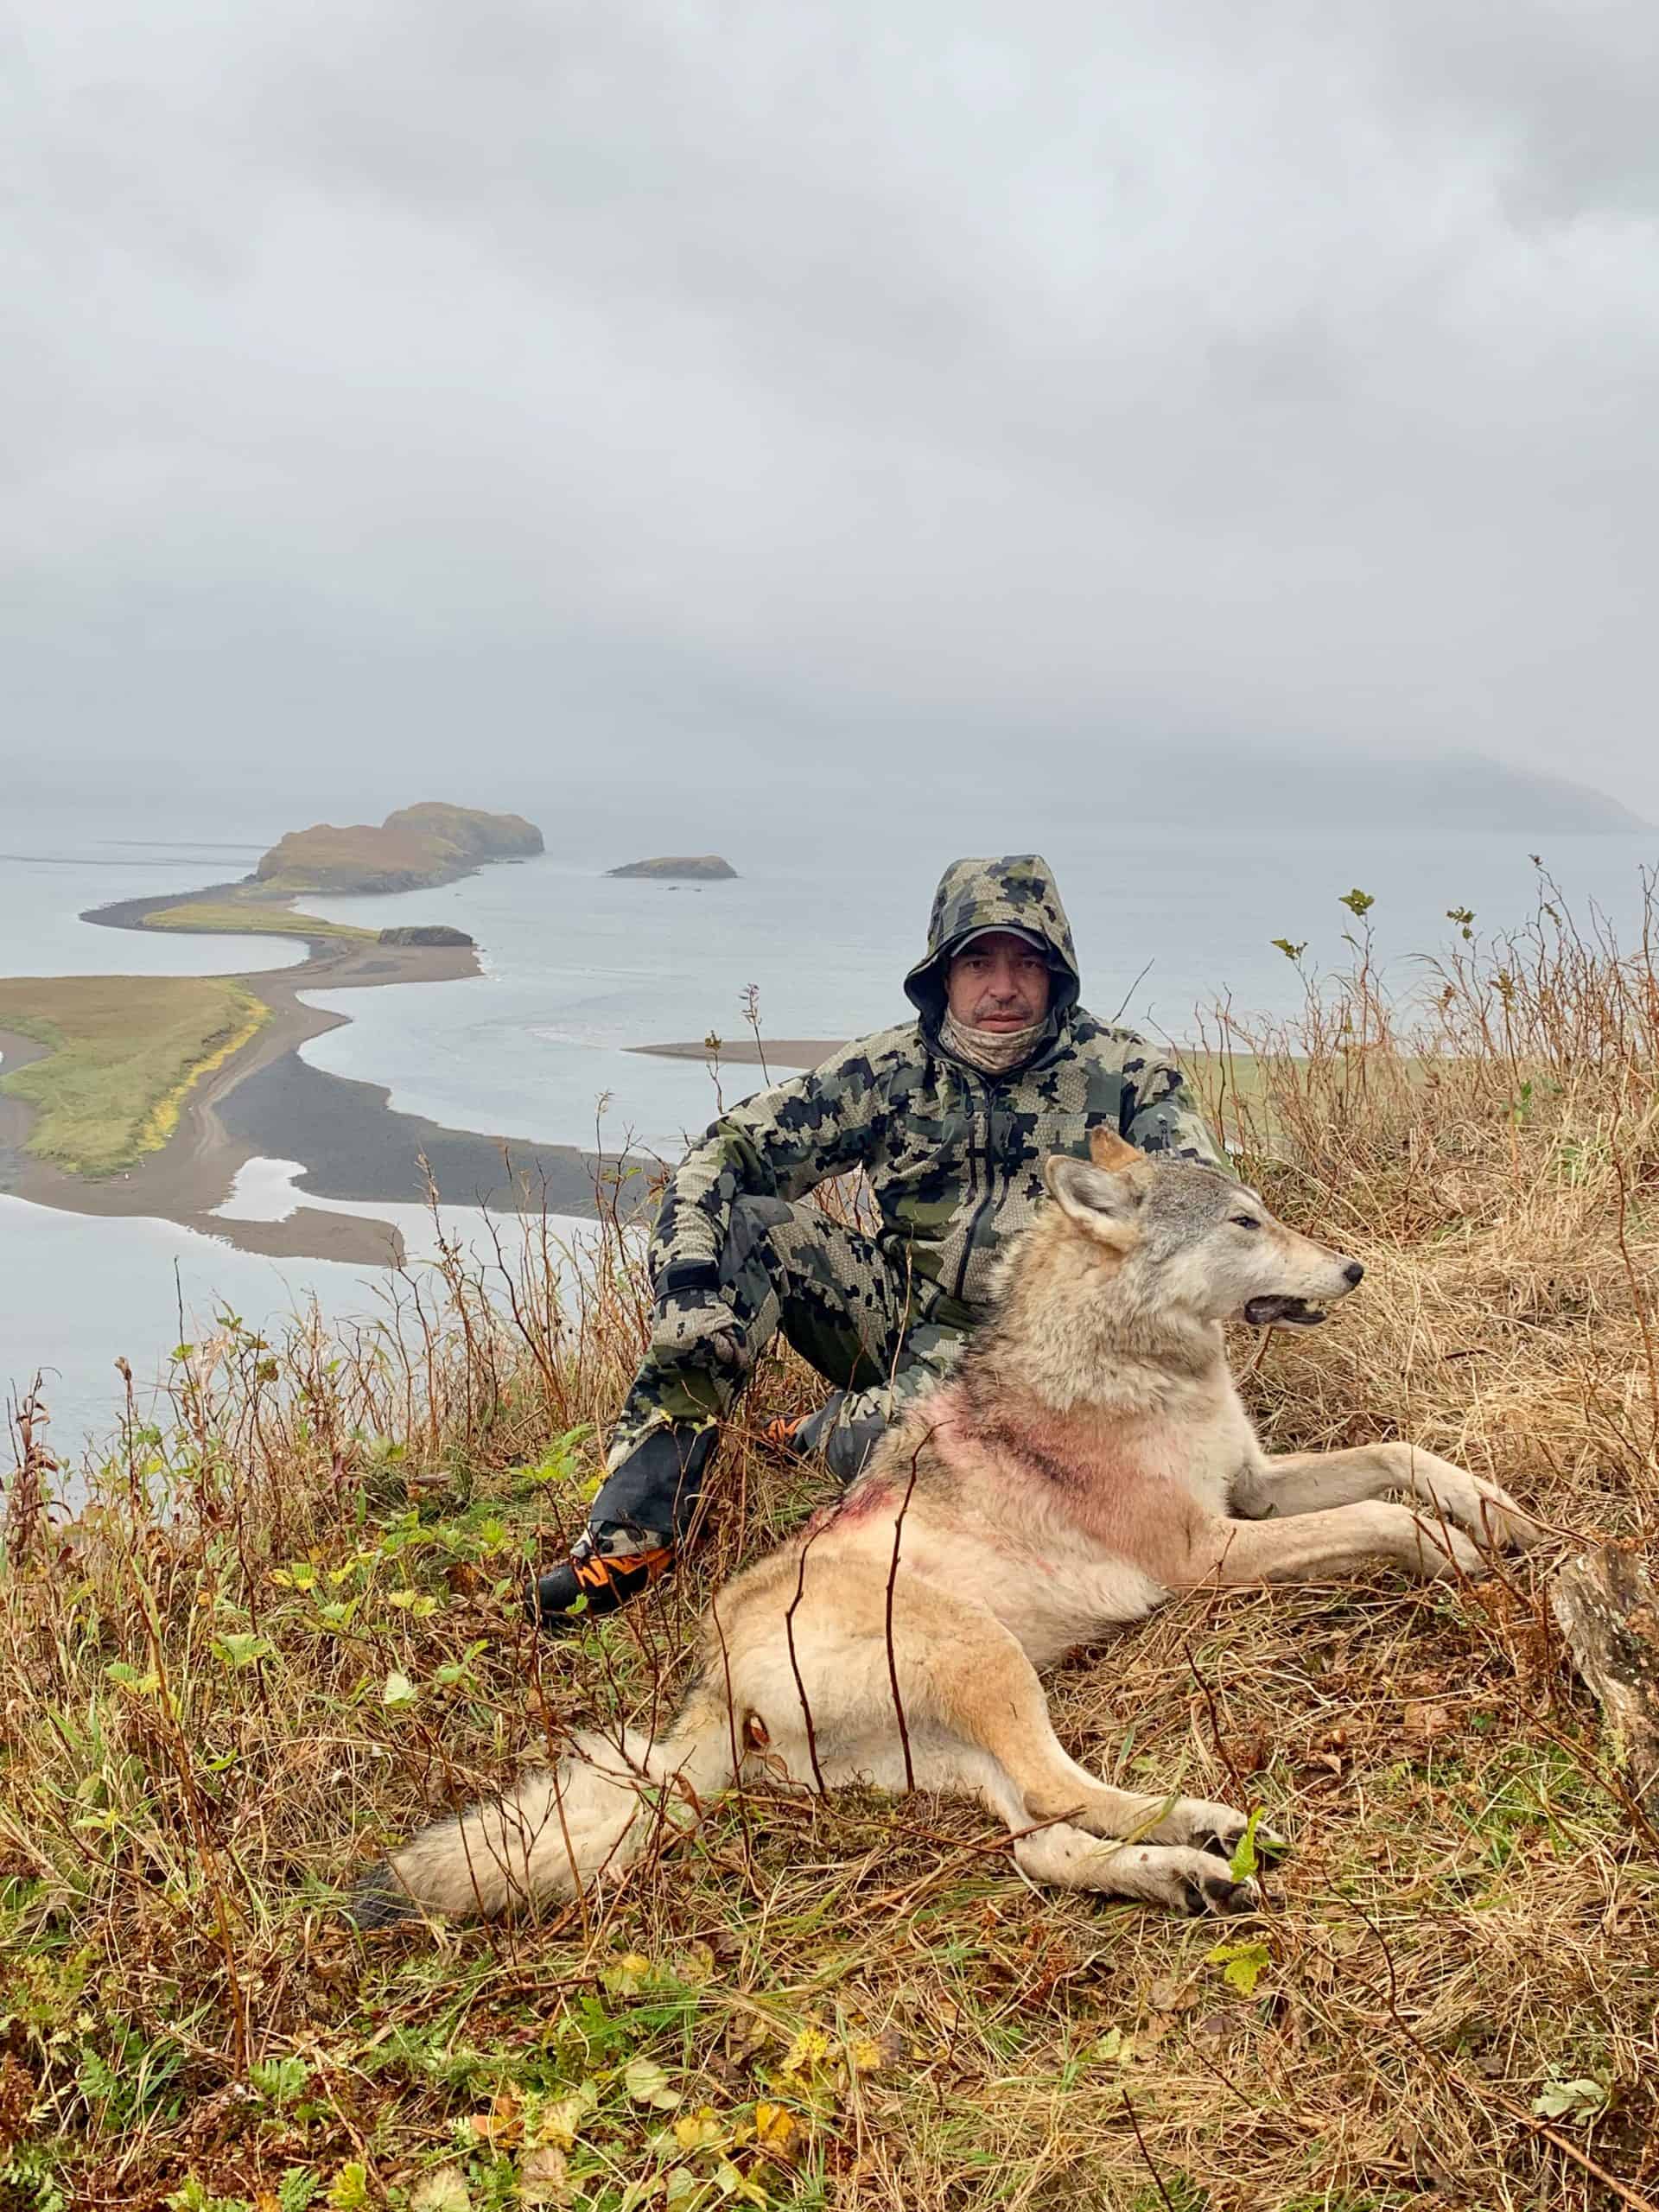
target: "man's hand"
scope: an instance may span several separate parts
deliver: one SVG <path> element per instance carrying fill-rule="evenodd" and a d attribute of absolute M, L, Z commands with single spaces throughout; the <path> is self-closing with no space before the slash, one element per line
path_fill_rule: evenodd
<path fill-rule="evenodd" d="M 716 1364 L 741 1371 L 746 1363 L 744 1348 L 733 1311 L 717 1289 L 687 1289 L 661 1296 L 655 1307 L 650 1343 L 652 1351 L 674 1357 L 703 1347 Z"/>

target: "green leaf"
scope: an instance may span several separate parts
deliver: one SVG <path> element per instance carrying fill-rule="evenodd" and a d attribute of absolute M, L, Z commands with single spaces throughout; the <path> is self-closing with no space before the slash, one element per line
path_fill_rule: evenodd
<path fill-rule="evenodd" d="M 283 2173 L 276 2192 L 280 2212 L 306 2212 L 320 2186 L 320 2179 L 313 2168 L 290 2167 Z"/>
<path fill-rule="evenodd" d="M 647 1955 L 636 1953 L 622 1954 L 600 1973 L 601 1984 L 610 1994 L 630 1995 L 637 1993 L 651 1980 L 653 1972 L 652 1962 Z"/>
<path fill-rule="evenodd" d="M 458 2167 L 452 2164 L 441 2167 L 428 2174 L 415 2184 L 410 2197 L 410 2212 L 469 2212 L 471 2199 L 465 2177 Z"/>
<path fill-rule="evenodd" d="M 401 1670 L 394 1669 L 389 1672 L 381 1691 L 382 1706 L 395 1709 L 407 1708 L 417 1701 L 419 1693 L 407 1675 Z"/>
<path fill-rule="evenodd" d="M 275 1649 L 267 1638 L 254 1634 L 231 1632 L 213 1639 L 212 1649 L 215 1656 L 231 1671 L 240 1671 L 264 1659 L 275 1656 Z"/>
<path fill-rule="evenodd" d="M 1242 1881 L 1254 1876 L 1258 1870 L 1259 1860 L 1255 1840 L 1263 1809 L 1259 1806 L 1252 1808 L 1248 1816 L 1246 1825 L 1230 1861 L 1230 1875 L 1234 1881 Z"/>
<path fill-rule="evenodd" d="M 359 2161 L 348 2161 L 341 2165 L 328 2190 L 328 2202 L 334 2212 L 366 2212 L 369 2201 L 366 2171 Z"/>
<path fill-rule="evenodd" d="M 1218 1944 L 1206 1955 L 1205 1962 L 1222 1965 L 1224 1981 L 1245 1999 L 1253 1995 L 1262 1974 L 1270 1962 L 1270 1950 L 1264 1942 Z"/>
<path fill-rule="evenodd" d="M 674 2109 L 681 2101 L 681 2093 L 672 2088 L 664 2069 L 656 2062 L 648 2058 L 638 2058 L 629 2063 L 624 2072 L 624 2083 L 630 2099 L 658 2109 Z"/>
<path fill-rule="evenodd" d="M 291 2055 L 279 2059 L 253 2062 L 249 2068 L 249 2081 L 256 2091 L 269 2101 L 278 2106 L 294 2102 L 303 2094 L 309 2079 L 309 2069 L 304 2059 Z"/>
<path fill-rule="evenodd" d="M 1610 2092 L 1604 2084 L 1592 2079 L 1585 2078 L 1568 2081 L 1551 2080 L 1532 2106 L 1535 2113 L 1547 2119 L 1568 2119 L 1583 2124 L 1599 2116 L 1608 2102 Z"/>
<path fill-rule="evenodd" d="M 735 2196 L 743 2201 L 764 2207 L 768 2203 L 766 2192 L 758 2182 L 744 2177 L 728 2161 L 722 2161 L 717 2165 L 713 2179 L 723 2196 Z"/>
<path fill-rule="evenodd" d="M 1341 896 L 1338 901 L 1358 918 L 1363 918 L 1375 903 L 1374 897 L 1357 888 L 1353 888 L 1347 893 Z"/>

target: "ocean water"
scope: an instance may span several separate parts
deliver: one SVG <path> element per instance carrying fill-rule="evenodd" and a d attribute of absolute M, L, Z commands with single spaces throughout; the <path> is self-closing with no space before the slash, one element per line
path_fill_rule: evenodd
<path fill-rule="evenodd" d="M 0 853 L 0 976 L 89 975 L 188 976 L 271 970 L 299 963 L 306 956 L 303 944 L 279 939 L 116 931 L 79 921 L 82 912 L 120 899 L 151 896 L 245 873 L 251 862 L 242 855 L 232 866 L 216 850 L 136 859 L 127 849 L 110 848 L 105 855 L 86 849 L 59 858 Z"/>
<path fill-rule="evenodd" d="M 322 912 L 379 927 L 422 918 L 467 929 L 483 947 L 483 980 L 317 996 L 351 1020 L 305 1048 L 317 1066 L 390 1085 L 393 1105 L 454 1124 L 546 1141 L 634 1143 L 672 1158 L 725 1101 L 760 1087 L 755 1070 L 728 1065 L 715 1083 L 702 1064 L 652 1058 L 629 1048 L 670 1040 L 745 1038 L 744 995 L 756 989 L 763 1037 L 842 1039 L 912 1018 L 901 979 L 921 953 L 934 881 L 950 855 L 906 847 L 884 855 L 873 833 L 864 850 L 793 867 L 778 855 L 747 862 L 739 880 L 700 886 L 609 878 L 564 856 L 493 868 L 433 893 L 315 903 Z M 1483 931 L 1520 925 L 1535 909 L 1538 877 L 1522 839 L 1423 831 L 1408 838 L 1344 833 L 1339 850 L 1287 836 L 1274 847 L 1214 823 L 1195 832 L 1046 829 L 1042 848 L 1056 870 L 1079 951 L 1085 1005 L 1178 1044 L 1198 1034 L 1197 1010 L 1227 998 L 1241 1011 L 1287 1014 L 1300 1005 L 1301 982 L 1273 938 L 1306 944 L 1306 964 L 1316 971 L 1346 963 L 1353 918 L 1338 901 L 1352 887 L 1370 892 L 1378 957 L 1393 987 L 1408 993 L 1424 980 L 1420 956 L 1446 950 L 1457 937 L 1446 910 L 1471 908 Z M 1659 836 L 1558 838 L 1544 857 L 1570 899 L 1630 927 L 1640 910 L 1640 868 L 1659 858 Z"/>
<path fill-rule="evenodd" d="M 267 1258 L 165 1221 L 96 1218 L 58 1212 L 0 1194 L 0 1402 L 19 1403 L 37 1372 L 51 1421 L 48 1438 L 60 1459 L 70 1463 L 111 1438 L 118 1427 L 125 1389 L 113 1363 L 124 1356 L 133 1368 L 139 1417 L 150 1416 L 175 1345 L 207 1341 L 226 1311 L 270 1337 L 315 1305 L 338 1320 L 389 1321 L 398 1287 L 391 1272 L 315 1260 Z M 222 1211 L 227 1217 L 279 1219 L 296 1203 L 286 1185 L 297 1163 L 249 1162 Z M 418 1279 L 430 1271 L 435 1259 L 439 1224 L 418 1205 L 334 1209 L 393 1221 L 404 1236 L 407 1270 Z M 493 1265 L 494 1250 L 482 1217 L 474 1208 L 442 1209 L 442 1232 L 471 1250 L 480 1267 Z M 591 1224 L 553 1217 L 548 1233 L 569 1252 L 570 1275 L 580 1268 Z M 509 1266 L 517 1254 L 514 1223 L 493 1224 Z M 9 1463 L 0 1427 L 0 1482 Z M 302 1204 L 330 1211 L 331 1202 L 306 1198 Z"/>
<path fill-rule="evenodd" d="M 304 1049 L 319 1067 L 389 1086 L 395 1106 L 458 1126 L 548 1142 L 636 1146 L 672 1159 L 719 1107 L 760 1086 L 756 1069 L 653 1058 L 630 1048 L 665 1040 L 745 1036 L 744 995 L 757 992 L 763 1036 L 842 1038 L 908 1018 L 901 976 L 920 952 L 934 880 L 951 853 L 897 825 L 876 826 L 833 852 L 732 851 L 741 878 L 702 887 L 609 879 L 568 839 L 560 853 L 398 898 L 310 901 L 319 911 L 366 925 L 447 921 L 478 938 L 486 973 L 474 981 L 315 995 L 349 1021 Z M 1344 892 L 1370 892 L 1378 956 L 1397 989 L 1421 981 L 1417 958 L 1454 940 L 1448 907 L 1472 907 L 1482 931 L 1521 925 L 1533 910 L 1538 887 L 1527 848 L 1538 845 L 1570 901 L 1628 929 L 1640 911 L 1640 870 L 1659 860 L 1659 836 L 1529 839 L 1441 831 L 1328 837 L 1234 830 L 1205 793 L 1192 795 L 1197 829 L 1158 832 L 1109 823 L 984 823 L 979 848 L 1042 849 L 1056 868 L 1079 949 L 1087 1005 L 1177 1042 L 1196 1034 L 1195 1008 L 1224 998 L 1253 1013 L 1293 1012 L 1300 982 L 1271 939 L 1305 941 L 1316 971 L 1345 962 Z M 210 1314 L 216 1296 L 261 1325 L 315 1295 L 329 1314 L 373 1313 L 385 1278 L 340 1264 L 264 1260 L 162 1223 L 92 1221 L 0 1200 L 0 1385 L 16 1389 L 39 1365 L 49 1370 L 60 1441 L 111 1425 L 118 1411 L 117 1352 L 152 1379 L 177 1336 L 180 1287 L 188 1316 Z M 84 906 L 239 873 L 276 828 L 264 821 L 164 853 L 79 842 L 60 861 L 0 859 L 0 973 L 199 972 L 291 962 L 296 947 L 110 934 L 74 919 Z M 251 1166 L 233 1202 L 245 1210 L 290 1205 L 292 1161 Z M 403 1209 L 412 1239 L 424 1234 L 418 1209 Z M 366 1205 L 347 1210 L 392 1217 L 400 1209 Z"/>

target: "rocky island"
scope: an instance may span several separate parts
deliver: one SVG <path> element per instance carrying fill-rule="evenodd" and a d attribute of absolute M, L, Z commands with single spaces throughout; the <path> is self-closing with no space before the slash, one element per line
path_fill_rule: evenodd
<path fill-rule="evenodd" d="M 662 856 L 641 860 L 606 871 L 613 878 L 641 878 L 670 880 L 705 880 L 736 879 L 737 872 L 725 858 L 715 855 L 688 856 Z"/>
<path fill-rule="evenodd" d="M 435 887 L 476 870 L 485 861 L 537 856 L 544 850 L 542 831 L 520 816 L 485 812 L 437 802 L 427 802 L 392 812 L 379 825 L 322 823 L 288 834 L 261 857 L 251 880 L 267 893 L 384 893 Z"/>

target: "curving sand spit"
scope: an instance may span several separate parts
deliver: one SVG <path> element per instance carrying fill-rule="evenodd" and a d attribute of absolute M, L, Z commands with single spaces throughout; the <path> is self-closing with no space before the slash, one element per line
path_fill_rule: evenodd
<path fill-rule="evenodd" d="M 336 1200 L 423 1200 L 423 1155 L 445 1202 L 593 1217 L 601 1175 L 616 1167 L 576 1148 L 455 1129 L 391 1109 L 386 1089 L 316 1071 L 299 1057 L 300 1045 L 342 1024 L 347 1017 L 300 1003 L 300 993 L 454 980 L 481 973 L 473 947 L 397 945 L 308 938 L 308 958 L 296 968 L 239 975 L 234 979 L 271 1012 L 247 1042 L 192 1084 L 180 1108 L 176 1128 L 163 1147 L 111 1177 L 90 1180 L 48 1166 L 23 1152 L 32 1113 L 26 1103 L 0 1095 L 0 1189 L 37 1204 L 89 1216 L 162 1217 L 221 1238 L 249 1251 L 382 1265 L 402 1260 L 401 1238 L 385 1221 L 302 1207 L 283 1222 L 233 1221 L 215 1216 L 243 1163 L 260 1154 L 308 1161 L 296 1189 Z M 118 928 L 140 928 L 149 910 L 179 904 L 178 893 L 91 911 L 82 918 Z M 0 1032 L 7 1070 L 42 1057 L 47 1048 L 31 1039 Z"/>

